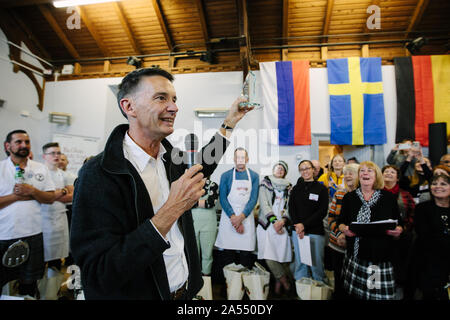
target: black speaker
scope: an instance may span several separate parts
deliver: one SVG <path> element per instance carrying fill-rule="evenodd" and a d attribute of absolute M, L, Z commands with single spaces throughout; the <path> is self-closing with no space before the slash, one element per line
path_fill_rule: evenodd
<path fill-rule="evenodd" d="M 447 153 L 447 122 L 441 122 L 439 123 L 433 123 L 429 124 L 429 158 L 433 166 L 439 164 L 440 159 L 443 155 Z"/>

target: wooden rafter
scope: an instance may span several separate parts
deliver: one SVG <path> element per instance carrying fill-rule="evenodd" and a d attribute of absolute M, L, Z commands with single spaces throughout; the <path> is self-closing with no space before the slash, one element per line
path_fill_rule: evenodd
<path fill-rule="evenodd" d="M 100 36 L 99 33 L 94 25 L 88 17 L 85 10 L 80 6 L 75 6 L 76 10 L 80 16 L 81 20 L 83 21 L 91 35 L 94 39 L 97 45 L 102 52 L 104 56 L 109 56 L 109 51 L 104 42 Z"/>
<path fill-rule="evenodd" d="M 55 0 L 3 0 L 5 1 L 0 1 L 0 8 L 5 8 L 20 7 L 25 6 L 38 5 L 51 3 Z"/>
<path fill-rule="evenodd" d="M 283 0 L 283 6 L 282 27 L 282 35 L 283 41 L 282 39 L 282 44 L 285 45 L 289 44 L 288 38 L 289 36 L 289 0 Z M 288 49 L 286 48 L 287 49 L 282 49 L 282 59 L 283 61 L 288 59 Z"/>
<path fill-rule="evenodd" d="M 322 33 L 323 37 L 324 36 L 328 35 L 329 31 L 329 28 L 331 20 L 332 12 L 333 12 L 334 0 L 328 0 L 327 3 L 326 15 L 325 15 Z M 328 42 L 328 38 L 323 38 L 322 42 Z"/>
<path fill-rule="evenodd" d="M 236 0 L 236 5 L 238 13 L 239 31 L 239 35 L 242 37 L 239 42 L 240 48 L 240 59 L 243 70 L 243 78 L 244 80 L 250 70 L 250 66 L 257 66 L 258 62 L 253 59 L 251 50 L 250 39 L 248 18 L 247 9 L 247 0 Z"/>
<path fill-rule="evenodd" d="M 204 41 L 207 48 L 210 46 L 208 44 L 209 40 L 209 36 L 205 14 L 202 0 L 194 0 L 195 4 L 196 5 L 199 17 L 201 28 Z"/>
<path fill-rule="evenodd" d="M 44 83 L 42 87 L 31 70 L 31 69 L 41 73 L 43 72 L 43 70 L 21 59 L 21 51 L 16 47 L 9 44 L 9 57 L 11 60 L 21 64 L 22 66 L 13 63 L 13 71 L 17 72 L 21 71 L 31 80 L 36 89 L 38 97 L 38 102 L 37 106 L 39 110 L 43 111 L 43 106 L 45 86 L 45 77 L 44 79 Z M 23 30 L 17 27 L 16 21 L 11 15 L 6 13 L 4 10 L 0 10 L 0 27 L 9 41 L 19 45 L 23 42 L 27 45 L 30 50 L 35 50 L 35 48 L 29 40 Z M 34 52 L 35 55 L 38 52 Z"/>
<path fill-rule="evenodd" d="M 155 12 L 161 29 L 167 44 L 169 51 L 172 51 L 174 47 L 174 43 L 165 18 L 163 13 L 162 10 L 161 5 L 159 0 L 152 0 L 152 6 Z"/>
<path fill-rule="evenodd" d="M 64 32 L 55 19 L 47 6 L 48 5 L 39 5 L 38 7 L 40 12 L 41 12 L 44 17 L 63 44 L 70 54 L 74 59 L 78 59 L 81 57 L 80 56 L 75 48 L 69 40 Z"/>
<path fill-rule="evenodd" d="M 24 41 L 29 49 L 34 52 L 39 56 L 48 60 L 50 60 L 51 56 L 36 37 L 33 32 L 29 29 L 22 19 L 13 9 L 9 9 L 7 12 L 15 21 L 24 34 L 25 36 L 25 41 Z"/>
<path fill-rule="evenodd" d="M 424 12 L 429 4 L 429 0 L 419 0 L 419 1 L 415 9 L 408 26 L 406 30 L 406 37 L 408 37 L 409 33 L 414 29 L 415 29 L 420 22 Z"/>
<path fill-rule="evenodd" d="M 121 4 L 117 2 L 112 2 L 113 5 L 120 22 L 125 32 L 126 33 L 132 47 L 133 47 L 134 53 L 138 55 L 142 54 L 141 48 L 139 46 L 135 38 L 134 37 L 131 27 L 128 22 L 123 11 L 122 5 Z"/>

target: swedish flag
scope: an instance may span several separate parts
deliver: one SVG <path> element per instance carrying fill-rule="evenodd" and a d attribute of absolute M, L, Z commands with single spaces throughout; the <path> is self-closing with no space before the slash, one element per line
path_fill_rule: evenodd
<path fill-rule="evenodd" d="M 364 145 L 385 144 L 387 140 L 383 96 L 383 91 L 381 65 L 381 58 L 361 58 L 356 57 L 350 58 L 327 60 L 328 82 L 330 101 L 331 132 L 330 141 L 333 144 L 344 145 Z"/>

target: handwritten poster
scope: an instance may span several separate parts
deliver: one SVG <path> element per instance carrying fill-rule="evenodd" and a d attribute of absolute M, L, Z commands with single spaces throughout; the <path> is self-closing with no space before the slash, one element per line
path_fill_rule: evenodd
<path fill-rule="evenodd" d="M 61 134 L 53 134 L 53 141 L 59 143 L 61 150 L 61 152 L 67 156 L 69 163 L 67 169 L 69 171 L 78 176 L 78 170 L 82 167 L 84 160 L 88 157 L 97 155 L 100 151 L 99 150 L 99 138 L 73 135 Z"/>

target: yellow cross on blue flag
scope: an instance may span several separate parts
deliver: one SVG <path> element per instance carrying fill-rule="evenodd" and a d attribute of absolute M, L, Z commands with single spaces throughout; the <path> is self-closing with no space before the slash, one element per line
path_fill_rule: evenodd
<path fill-rule="evenodd" d="M 330 99 L 330 109 L 331 131 L 330 140 L 331 144 L 344 145 L 375 145 L 387 143 L 383 93 L 381 62 L 381 58 L 368 58 L 350 57 L 352 58 L 336 59 L 327 60 L 328 84 Z"/>

